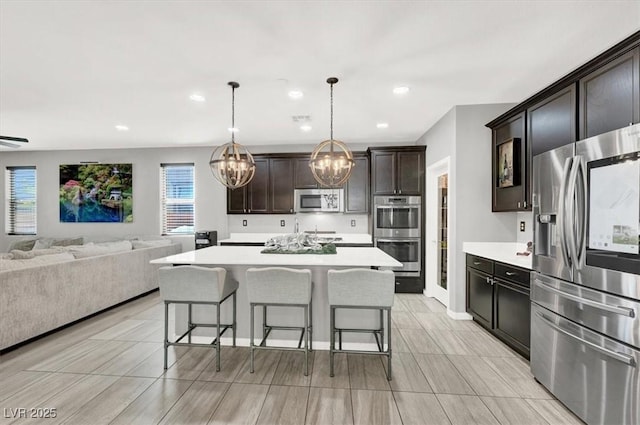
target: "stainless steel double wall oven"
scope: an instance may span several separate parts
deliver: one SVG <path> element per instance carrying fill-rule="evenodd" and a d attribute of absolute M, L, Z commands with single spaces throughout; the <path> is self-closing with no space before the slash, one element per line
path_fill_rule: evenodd
<path fill-rule="evenodd" d="M 531 296 L 531 368 L 536 379 L 588 424 L 640 424 L 640 243 L 640 124 L 588 139 L 536 156 L 533 161 L 533 179 L 534 249 Z"/>
<path fill-rule="evenodd" d="M 404 264 L 402 267 L 393 268 L 397 276 L 420 276 L 422 263 L 421 226 L 421 196 L 374 196 L 374 245 Z"/>

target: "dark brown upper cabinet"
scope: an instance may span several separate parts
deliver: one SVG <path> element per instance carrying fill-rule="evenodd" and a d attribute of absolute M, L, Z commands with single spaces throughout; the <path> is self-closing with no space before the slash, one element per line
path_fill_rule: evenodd
<path fill-rule="evenodd" d="M 529 146 L 527 142 L 525 131 L 525 120 L 526 114 L 524 110 L 493 129 L 492 182 L 492 211 L 497 212 L 531 210 L 531 184 L 529 176 L 531 168 Z"/>
<path fill-rule="evenodd" d="M 227 191 L 227 213 L 232 214 L 288 214 L 293 213 L 293 163 L 291 158 L 277 159 L 255 155 L 256 170 L 253 179 L 244 187 Z"/>
<path fill-rule="evenodd" d="M 314 189 L 319 187 L 319 185 L 315 179 L 309 165 L 309 161 L 310 157 L 308 156 L 302 158 L 295 158 L 295 179 L 294 185 L 295 189 Z"/>
<path fill-rule="evenodd" d="M 365 154 L 354 154 L 355 166 L 349 179 L 345 184 L 345 213 L 354 213 L 364 214 L 368 213 L 369 207 L 370 188 L 369 181 L 369 157 Z"/>
<path fill-rule="evenodd" d="M 577 110 L 577 85 L 575 83 L 549 96 L 527 109 L 527 141 L 531 148 L 532 157 L 576 141 L 576 134 L 577 124 L 576 120 Z"/>
<path fill-rule="evenodd" d="M 269 187 L 270 193 L 270 212 L 274 214 L 289 214 L 294 212 L 294 158 L 271 158 L 269 167 L 270 171 L 270 183 Z"/>
<path fill-rule="evenodd" d="M 605 64 L 579 80 L 580 90 L 580 138 L 582 139 L 590 137 L 640 122 L 640 46 Z"/>
<path fill-rule="evenodd" d="M 424 184 L 424 176 L 425 146 L 410 146 L 412 147 L 392 148 L 373 148 L 369 150 L 371 157 L 371 178 L 372 186 L 371 190 L 373 195 L 392 195 L 396 194 L 409 195 L 422 195 Z"/>

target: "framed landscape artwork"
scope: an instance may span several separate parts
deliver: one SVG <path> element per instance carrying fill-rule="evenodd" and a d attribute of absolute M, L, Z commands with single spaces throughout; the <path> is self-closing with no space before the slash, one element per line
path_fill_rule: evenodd
<path fill-rule="evenodd" d="M 505 141 L 497 146 L 497 159 L 496 163 L 498 168 L 496 174 L 498 177 L 498 187 L 503 188 L 515 186 L 519 185 L 518 176 L 519 178 L 519 154 L 518 156 L 520 138 L 513 138 Z"/>
<path fill-rule="evenodd" d="M 120 223 L 133 221 L 132 174 L 132 164 L 104 164 L 92 163 L 90 164 L 76 164 L 60 165 L 60 183 L 59 196 L 60 222 L 113 222 Z"/>

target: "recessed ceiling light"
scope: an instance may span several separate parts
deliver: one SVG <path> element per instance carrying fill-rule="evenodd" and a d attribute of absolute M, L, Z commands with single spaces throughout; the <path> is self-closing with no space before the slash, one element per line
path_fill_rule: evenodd
<path fill-rule="evenodd" d="M 302 130 L 304 132 L 308 132 L 312 130 L 312 129 L 311 125 L 305 124 L 304 124 L 300 126 L 300 130 Z"/>
<path fill-rule="evenodd" d="M 381 123 L 377 123 L 376 126 L 379 129 L 385 129 L 389 127 L 388 123 L 384 122 L 379 122 Z"/>
<path fill-rule="evenodd" d="M 115 125 L 116 130 L 124 132 L 125 131 L 129 131 L 129 127 L 125 125 L 122 125 L 118 124 L 120 125 Z"/>
<path fill-rule="evenodd" d="M 393 93 L 397 95 L 400 95 L 405 94 L 409 92 L 409 87 L 405 86 L 398 86 L 393 89 Z"/>
<path fill-rule="evenodd" d="M 206 98 L 202 95 L 200 94 L 194 93 L 189 96 L 189 97 L 192 101 L 199 102 L 205 102 Z"/>
<path fill-rule="evenodd" d="M 288 96 L 293 99 L 299 99 L 303 97 L 303 92 L 298 90 L 292 90 L 288 92 Z"/>
<path fill-rule="evenodd" d="M 234 133 L 238 132 L 239 130 L 240 129 L 233 127 L 235 128 L 228 128 L 228 131 Z"/>

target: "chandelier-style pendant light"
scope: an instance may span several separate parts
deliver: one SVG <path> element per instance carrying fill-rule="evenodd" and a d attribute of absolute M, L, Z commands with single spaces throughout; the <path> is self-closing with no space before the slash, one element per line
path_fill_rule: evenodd
<path fill-rule="evenodd" d="M 247 185 L 252 179 L 255 173 L 255 162 L 249 151 L 242 145 L 235 143 L 235 91 L 240 85 L 236 82 L 229 82 L 228 84 L 232 89 L 232 126 L 231 130 L 232 134 L 230 142 L 216 148 L 212 154 L 209 162 L 212 172 L 215 178 L 228 188 L 235 189 Z"/>
<path fill-rule="evenodd" d="M 315 180 L 324 187 L 334 188 L 341 187 L 349 178 L 355 165 L 352 154 L 348 147 L 343 142 L 333 139 L 333 85 L 338 82 L 338 78 L 332 77 L 327 79 L 327 83 L 331 85 L 331 116 L 330 139 L 322 142 L 313 150 L 309 164 Z"/>

